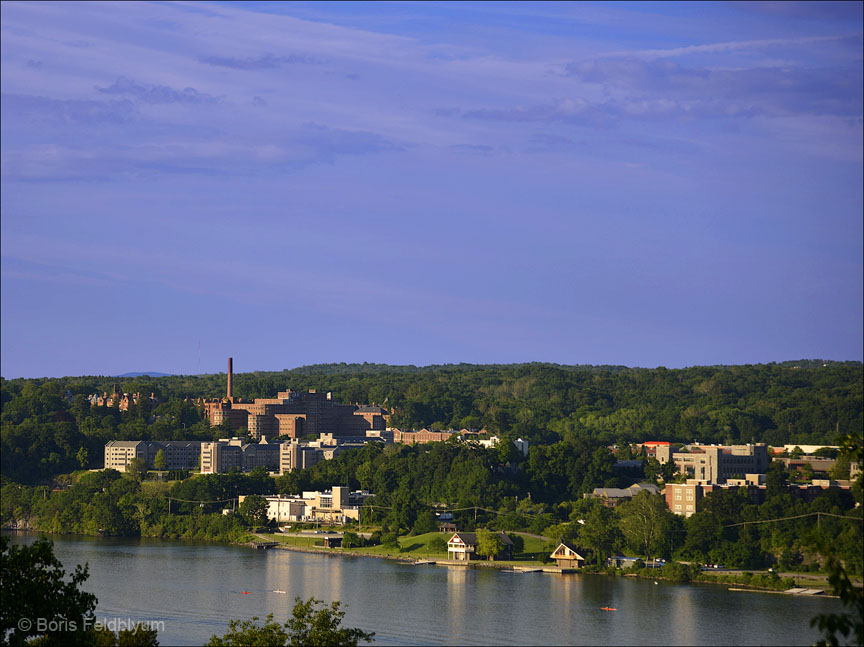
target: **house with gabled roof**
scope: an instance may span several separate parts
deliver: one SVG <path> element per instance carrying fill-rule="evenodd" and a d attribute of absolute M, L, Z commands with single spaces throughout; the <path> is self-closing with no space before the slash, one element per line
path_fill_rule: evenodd
<path fill-rule="evenodd" d="M 574 569 L 582 568 L 586 560 L 574 547 L 562 541 L 555 550 L 551 553 L 551 558 L 555 560 L 559 568 Z"/>
<path fill-rule="evenodd" d="M 463 561 L 468 561 L 481 558 L 476 553 L 476 548 L 478 544 L 477 534 L 472 532 L 456 532 L 448 541 L 448 559 Z M 498 533 L 502 542 L 502 551 L 493 559 L 498 560 L 511 560 L 513 555 L 513 543 L 507 535 L 502 530 Z"/>

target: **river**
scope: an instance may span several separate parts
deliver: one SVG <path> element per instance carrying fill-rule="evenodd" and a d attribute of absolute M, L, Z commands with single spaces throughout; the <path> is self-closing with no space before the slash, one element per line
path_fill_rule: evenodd
<path fill-rule="evenodd" d="M 115 618 L 163 622 L 159 637 L 161 645 L 200 645 L 227 630 L 228 620 L 271 614 L 284 623 L 290 613 L 295 596 L 341 601 L 347 606 L 344 624 L 376 632 L 375 645 L 811 645 L 820 635 L 809 627 L 809 618 L 818 613 L 840 611 L 839 600 L 750 592 L 731 592 L 718 585 L 686 585 L 593 575 L 511 574 L 493 570 L 416 566 L 373 558 L 328 556 L 277 550 L 259 550 L 229 545 L 174 541 L 53 536 L 55 554 L 69 573 L 76 564 L 88 563 L 90 576 L 83 588 L 98 596 L 97 617 L 103 621 Z M 15 543 L 32 543 L 37 534 L 3 532 Z"/>

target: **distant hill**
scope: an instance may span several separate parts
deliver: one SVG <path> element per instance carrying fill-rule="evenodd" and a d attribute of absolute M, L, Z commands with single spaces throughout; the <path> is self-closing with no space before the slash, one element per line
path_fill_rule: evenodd
<path fill-rule="evenodd" d="M 158 372 L 129 372 L 124 374 L 116 376 L 114 377 L 126 378 L 147 376 L 150 377 L 168 377 L 173 374 L 169 374 Z"/>

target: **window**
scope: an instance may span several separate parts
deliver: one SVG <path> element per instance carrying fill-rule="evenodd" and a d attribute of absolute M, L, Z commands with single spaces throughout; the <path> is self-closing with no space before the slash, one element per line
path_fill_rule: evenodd
<path fill-rule="evenodd" d="M 681 490 L 676 488 L 674 497 L 676 501 L 677 500 L 681 500 L 682 496 L 681 494 Z"/>

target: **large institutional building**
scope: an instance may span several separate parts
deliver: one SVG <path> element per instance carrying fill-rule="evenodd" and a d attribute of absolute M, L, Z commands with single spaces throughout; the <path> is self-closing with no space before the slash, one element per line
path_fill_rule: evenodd
<path fill-rule="evenodd" d="M 279 523 L 292 522 L 322 522 L 332 524 L 343 524 L 350 520 L 359 521 L 359 508 L 373 495 L 365 491 L 351 491 L 346 487 L 334 486 L 330 490 L 322 492 L 303 491 L 302 496 L 273 495 L 264 497 L 268 504 L 267 517 Z M 246 496 L 241 495 L 237 503 L 242 503 Z"/>
<path fill-rule="evenodd" d="M 233 397 L 233 359 L 229 357 L 226 398 L 204 401 L 204 412 L 213 427 L 227 422 L 233 431 L 245 427 L 253 438 L 300 438 L 307 435 L 331 434 L 336 437 L 355 436 L 365 436 L 367 431 L 383 431 L 386 427 L 387 410 L 376 406 L 345 405 L 334 402 L 330 393 L 320 393 L 315 390 L 304 392 L 286 391 L 277 393 L 277 398 L 258 398 L 252 401 Z"/>
<path fill-rule="evenodd" d="M 767 472 L 769 458 L 767 445 L 763 443 L 726 446 L 710 445 L 691 445 L 677 452 L 673 445 L 660 445 L 656 447 L 656 458 L 661 465 L 671 461 L 676 465 L 679 473 L 685 474 L 690 478 L 715 484 L 724 484 L 728 478 L 742 477 L 746 474 L 763 474 Z"/>
<path fill-rule="evenodd" d="M 133 440 L 129 441 L 113 440 L 105 444 L 104 465 L 106 469 L 115 469 L 122 472 L 126 471 L 128 463 L 134 458 L 146 460 L 148 465 L 152 470 L 155 457 L 160 449 L 164 452 L 166 459 L 166 469 L 190 469 L 197 468 L 200 460 L 202 444 L 200 441 L 155 441 Z"/>

